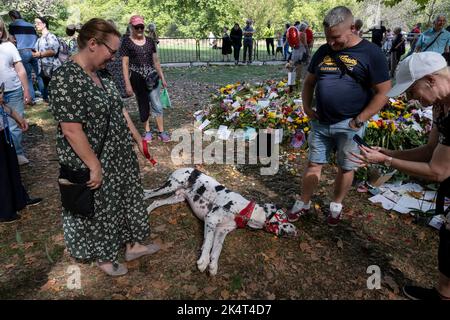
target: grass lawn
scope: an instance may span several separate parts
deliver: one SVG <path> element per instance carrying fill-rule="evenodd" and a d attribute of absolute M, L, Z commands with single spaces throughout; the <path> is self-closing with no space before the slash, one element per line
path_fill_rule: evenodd
<path fill-rule="evenodd" d="M 262 66 L 250 65 L 241 65 L 237 66 L 217 66 L 201 67 L 179 68 L 167 68 L 163 70 L 169 82 L 176 79 L 179 80 L 190 80 L 196 82 L 205 83 L 216 85 L 223 85 L 240 81 L 250 82 L 263 81 L 269 79 L 281 79 L 287 77 L 287 72 L 283 65 L 266 65 Z"/>
<path fill-rule="evenodd" d="M 201 40 L 197 45 L 193 39 L 160 39 L 160 42 L 158 46 L 158 53 L 161 63 L 193 62 L 219 62 L 224 60 L 220 46 L 216 49 L 212 49 L 206 40 Z M 253 60 L 258 61 L 270 61 L 275 60 L 273 56 L 268 54 L 266 48 L 265 40 L 258 40 L 253 49 Z M 321 45 L 324 43 L 324 39 L 317 39 L 314 45 L 313 52 Z M 240 61 L 243 61 L 243 47 L 240 48 Z M 278 53 L 275 59 L 279 61 L 283 59 L 282 55 Z M 229 57 L 230 61 L 234 61 L 234 57 L 232 53 Z"/>

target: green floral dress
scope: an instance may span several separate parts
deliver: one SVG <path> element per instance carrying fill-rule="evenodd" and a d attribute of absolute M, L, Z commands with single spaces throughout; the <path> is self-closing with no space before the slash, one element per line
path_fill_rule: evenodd
<path fill-rule="evenodd" d="M 111 261 L 117 263 L 119 253 L 126 243 L 143 242 L 150 234 L 148 217 L 143 200 L 143 189 L 140 178 L 137 157 L 132 148 L 133 140 L 122 111 L 124 107 L 119 94 L 111 79 L 105 76 L 100 75 L 105 90 L 97 86 L 82 68 L 74 62 L 70 61 L 55 71 L 50 84 L 50 109 L 57 122 L 73 122 L 82 123 L 83 129 L 94 151 L 98 153 L 102 139 L 106 137 L 100 160 L 103 171 L 103 182 L 101 188 L 95 192 L 95 215 L 93 219 L 80 219 L 64 209 L 62 213 L 65 243 L 71 255 L 76 258 L 89 260 L 96 259 L 102 262 Z M 73 150 L 58 125 L 56 145 L 59 162 L 74 169 L 87 168 Z M 108 115 L 111 119 L 108 129 Z"/>

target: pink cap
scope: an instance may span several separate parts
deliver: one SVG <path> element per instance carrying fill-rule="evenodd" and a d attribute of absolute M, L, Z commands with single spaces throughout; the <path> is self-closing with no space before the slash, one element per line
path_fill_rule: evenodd
<path fill-rule="evenodd" d="M 133 15 L 130 19 L 129 23 L 134 26 L 139 25 L 144 25 L 144 20 L 142 16 L 138 15 Z"/>

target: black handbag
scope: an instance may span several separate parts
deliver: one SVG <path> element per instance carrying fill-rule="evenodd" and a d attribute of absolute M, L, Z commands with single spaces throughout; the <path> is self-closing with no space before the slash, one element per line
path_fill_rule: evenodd
<path fill-rule="evenodd" d="M 159 84 L 159 80 L 160 78 L 156 70 L 152 70 L 150 73 L 149 72 L 145 78 L 146 86 L 149 91 L 151 91 L 157 88 Z"/>
<path fill-rule="evenodd" d="M 61 197 L 62 206 L 72 214 L 78 216 L 86 218 L 93 218 L 95 214 L 94 199 L 94 194 L 95 190 L 91 190 L 86 184 L 90 179 L 90 170 L 88 169 L 73 170 L 66 166 L 61 164 L 58 181 Z"/>
<path fill-rule="evenodd" d="M 58 181 L 61 197 L 61 201 L 63 208 L 70 212 L 72 214 L 81 218 L 87 219 L 91 219 L 95 216 L 94 194 L 96 190 L 91 190 L 86 184 L 90 179 L 90 169 L 80 169 L 76 170 L 72 169 L 66 165 L 60 163 L 60 169 Z M 100 160 L 100 158 L 109 129 L 110 121 L 110 112 L 107 112 L 108 116 L 106 133 L 103 138 L 97 156 Z M 102 77 L 99 75 L 100 81 Z"/>

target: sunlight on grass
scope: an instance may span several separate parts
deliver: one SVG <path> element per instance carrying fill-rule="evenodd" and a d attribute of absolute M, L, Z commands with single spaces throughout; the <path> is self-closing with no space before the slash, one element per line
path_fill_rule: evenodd
<path fill-rule="evenodd" d="M 186 79 L 186 80 L 212 84 L 223 85 L 240 81 L 252 82 L 259 81 L 263 81 L 269 79 L 281 79 L 287 77 L 287 74 L 283 65 L 265 65 L 261 66 L 251 65 L 252 66 L 245 65 L 243 66 L 217 66 L 201 67 L 179 68 L 166 68 L 164 72 L 169 81 L 174 80 Z"/>
<path fill-rule="evenodd" d="M 33 106 L 25 108 L 25 117 L 30 124 L 37 124 L 38 126 L 45 127 L 54 124 L 54 120 L 53 116 L 48 109 L 48 105 L 41 103 L 37 104 Z"/>

